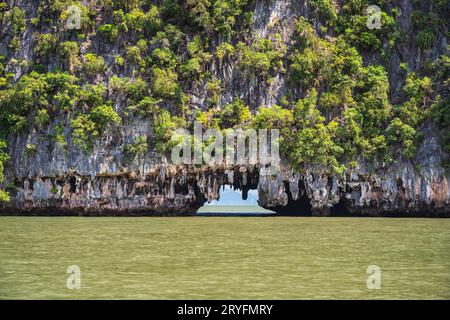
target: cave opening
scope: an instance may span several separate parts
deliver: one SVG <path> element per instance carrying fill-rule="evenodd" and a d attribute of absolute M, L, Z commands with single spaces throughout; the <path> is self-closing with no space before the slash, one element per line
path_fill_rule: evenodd
<path fill-rule="evenodd" d="M 229 185 L 223 185 L 220 191 L 220 199 L 205 203 L 197 212 L 197 215 L 202 216 L 268 216 L 276 214 L 274 212 L 263 208 L 258 205 L 258 193 L 256 189 L 245 190 L 236 189 Z"/>
<path fill-rule="evenodd" d="M 73 177 L 70 177 L 69 181 L 70 187 L 69 192 L 72 193 L 76 193 L 76 177 L 72 176 Z"/>
<path fill-rule="evenodd" d="M 351 215 L 348 209 L 348 200 L 347 200 L 343 197 L 341 197 L 339 202 L 332 207 L 331 206 L 330 212 L 330 216 L 339 217 L 344 217 L 351 216 Z"/>
<path fill-rule="evenodd" d="M 289 184 L 285 182 L 285 189 L 289 191 L 287 192 L 288 200 L 287 205 L 283 206 L 276 207 L 274 210 L 276 211 L 278 215 L 283 216 L 312 216 L 312 207 L 310 203 L 310 200 L 306 194 L 304 182 L 300 180 L 299 183 L 299 193 L 295 201 L 290 191 Z"/>

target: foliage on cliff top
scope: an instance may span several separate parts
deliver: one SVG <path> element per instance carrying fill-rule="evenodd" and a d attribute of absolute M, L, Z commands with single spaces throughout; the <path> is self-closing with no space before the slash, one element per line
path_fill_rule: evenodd
<path fill-rule="evenodd" d="M 293 38 L 287 40 L 280 21 L 273 20 L 264 37 L 252 32 L 254 2 L 246 0 L 168 0 L 152 1 L 130 0 L 90 2 L 83 5 L 78 1 L 49 0 L 40 2 L 33 15 L 11 1 L 0 7 L 1 38 L 7 47 L 6 57 L 0 57 L 0 122 L 1 136 L 19 134 L 37 127 L 42 135 L 47 126 L 71 128 L 74 145 L 85 150 L 107 131 L 136 114 L 152 122 L 155 134 L 148 138 L 148 146 L 163 153 L 170 149 L 170 134 L 178 126 L 184 127 L 196 120 L 202 121 L 205 128 L 249 127 L 282 129 L 282 152 L 298 168 L 311 164 L 339 172 L 362 157 L 384 163 L 401 156 L 414 158 L 422 124 L 432 117 L 441 131 L 444 147 L 449 151 L 448 89 L 448 63 L 448 56 L 444 55 L 430 72 L 419 70 L 404 72 L 403 90 L 394 104 L 388 73 L 390 67 L 388 56 L 409 36 L 402 33 L 397 22 L 399 11 L 390 1 L 375 1 L 382 9 L 382 29 L 369 31 L 366 26 L 368 1 L 343 1 L 341 8 L 332 1 L 316 0 L 308 2 L 309 9 L 319 15 L 314 24 L 301 16 L 297 21 Z M 449 2 L 440 0 L 421 6 L 414 0 L 413 24 L 414 40 L 423 52 L 435 47 L 440 32 L 436 26 L 449 24 L 444 8 Z M 259 86 L 270 91 L 272 81 L 278 77 L 289 79 L 287 89 L 277 106 L 258 106 L 249 97 L 233 96 L 241 86 Z M 67 29 L 65 25 L 70 13 L 66 10 L 68 4 L 76 4 L 81 10 L 81 29 Z M 23 58 L 26 50 L 24 33 L 28 28 L 33 36 L 30 43 L 31 62 Z M 233 65 L 233 83 L 223 83 L 217 74 L 226 74 Z M 193 92 L 200 92 L 205 98 L 194 96 Z M 271 7 L 272 2 L 267 1 L 262 4 Z"/>

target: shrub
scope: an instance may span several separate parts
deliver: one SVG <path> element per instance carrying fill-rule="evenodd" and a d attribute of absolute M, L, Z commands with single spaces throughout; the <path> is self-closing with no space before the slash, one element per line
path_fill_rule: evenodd
<path fill-rule="evenodd" d="M 220 124 L 221 128 L 227 128 L 225 129 L 231 128 L 237 126 L 244 126 L 250 122 L 251 118 L 251 113 L 249 107 L 245 105 L 241 99 L 237 98 L 233 102 L 229 104 L 224 107 L 220 114 Z"/>
<path fill-rule="evenodd" d="M 34 38 L 36 42 L 34 48 L 33 47 L 33 52 L 40 57 L 46 57 L 51 53 L 55 51 L 58 40 L 57 36 L 54 35 L 50 33 L 46 33 L 44 34 L 34 34 Z"/>
<path fill-rule="evenodd" d="M 134 31 L 138 32 L 142 32 L 144 28 L 146 21 L 145 13 L 141 10 L 139 8 L 135 8 L 130 12 L 125 15 L 125 21 L 128 28 Z"/>
<path fill-rule="evenodd" d="M 382 130 L 388 125 L 392 114 L 392 107 L 389 100 L 389 84 L 387 74 L 382 66 L 370 66 L 363 69 L 363 74 L 361 75 L 361 79 L 358 90 L 361 90 L 362 93 L 356 97 L 357 103 L 357 109 L 363 118 L 362 128 L 366 137 L 376 137 L 382 134 Z"/>
<path fill-rule="evenodd" d="M 298 83 L 304 87 L 306 87 L 314 83 L 314 81 L 317 77 L 317 73 L 322 65 L 318 55 L 314 52 L 308 48 L 301 52 L 297 52 L 290 56 L 291 63 L 290 68 L 290 73 L 291 79 L 294 83 Z"/>
<path fill-rule="evenodd" d="M 160 13 L 158 7 L 153 5 L 150 9 L 146 14 L 146 18 L 145 27 L 148 32 L 152 33 L 157 31 L 161 28 L 162 24 L 161 18 L 160 17 Z"/>
<path fill-rule="evenodd" d="M 104 103 L 104 96 L 106 92 L 106 86 L 101 83 L 93 85 L 94 84 L 86 84 L 80 93 L 80 101 L 84 103 L 85 105 L 89 107 L 101 105 Z"/>
<path fill-rule="evenodd" d="M 128 109 L 134 112 L 137 112 L 140 116 L 153 115 L 157 114 L 159 110 L 159 104 L 163 101 L 150 97 L 145 97 L 145 98 L 141 100 L 138 104 L 128 107 Z"/>
<path fill-rule="evenodd" d="M 293 124 L 293 114 L 292 110 L 285 109 L 279 106 L 275 105 L 271 107 L 264 107 L 258 109 L 258 113 L 252 121 L 252 126 L 258 129 L 278 129 L 284 131 L 290 131 Z"/>
<path fill-rule="evenodd" d="M 90 76 L 94 76 L 104 71 L 106 67 L 103 57 L 95 55 L 96 54 L 89 53 L 84 56 L 83 68 Z"/>
<path fill-rule="evenodd" d="M 211 31 L 212 22 L 210 12 L 211 4 L 211 0 L 186 0 L 186 6 L 188 11 L 189 17 L 189 21 L 192 21 L 194 25 L 208 31 Z"/>
<path fill-rule="evenodd" d="M 434 32 L 430 28 L 426 28 L 426 29 L 419 31 L 416 37 L 416 41 L 418 46 L 423 49 L 428 49 L 432 47 L 434 40 Z"/>
<path fill-rule="evenodd" d="M 196 35 L 187 45 L 188 52 L 191 57 L 194 57 L 199 55 L 203 50 L 203 45 L 201 37 L 198 35 Z"/>
<path fill-rule="evenodd" d="M 35 122 L 38 127 L 42 128 L 47 125 L 50 121 L 50 118 L 47 110 L 45 109 L 39 109 L 35 117 Z"/>
<path fill-rule="evenodd" d="M 69 68 L 70 71 L 74 71 L 73 70 L 78 68 L 80 64 L 79 51 L 79 47 L 77 42 L 71 41 L 65 41 L 60 44 L 60 53 L 62 57 L 66 59 L 66 63 L 68 64 Z"/>
<path fill-rule="evenodd" d="M 65 148 L 67 147 L 67 142 L 64 134 L 63 129 L 60 125 L 56 125 L 51 135 L 50 134 L 51 140 L 52 142 L 58 144 L 60 147 Z"/>
<path fill-rule="evenodd" d="M 342 114 L 340 126 L 336 129 L 336 141 L 338 145 L 342 147 L 345 151 L 344 158 L 350 161 L 355 161 L 358 151 L 361 146 L 362 139 L 363 133 L 361 126 L 363 120 L 362 116 L 359 112 L 356 107 L 349 107 L 344 110 Z"/>
<path fill-rule="evenodd" d="M 129 62 L 133 63 L 138 64 L 142 61 L 141 52 L 140 48 L 137 46 L 132 46 L 128 48 L 126 52 L 126 57 Z"/>
<path fill-rule="evenodd" d="M 243 13 L 243 9 L 247 4 L 248 0 L 216 0 L 213 5 L 213 23 L 217 32 L 223 33 L 226 37 L 230 38 L 234 34 L 233 30 L 235 26 L 237 17 Z"/>
<path fill-rule="evenodd" d="M 89 116 L 84 114 L 81 114 L 71 121 L 71 127 L 73 131 L 72 134 L 74 145 L 78 147 L 82 150 L 86 152 L 92 145 L 95 139 L 99 138 L 99 133 L 96 126 L 95 122 L 91 120 Z"/>
<path fill-rule="evenodd" d="M 199 58 L 191 58 L 186 61 L 182 66 L 181 64 L 181 73 L 182 73 L 184 77 L 195 76 L 199 75 L 201 71 L 201 59 Z"/>
<path fill-rule="evenodd" d="M 11 10 L 11 17 L 10 15 L 11 26 L 13 34 L 25 32 L 26 28 L 26 12 L 17 6 L 13 6 Z"/>
<path fill-rule="evenodd" d="M 212 128 L 219 129 L 219 120 L 216 113 L 214 109 L 209 109 L 207 112 L 203 111 L 197 111 L 195 115 L 195 121 L 197 121 L 201 123 L 203 128 L 206 129 L 210 129 Z"/>
<path fill-rule="evenodd" d="M 400 143 L 401 147 L 401 152 L 406 158 L 411 158 L 415 155 L 416 151 L 415 138 L 416 134 L 416 130 L 407 124 L 403 123 L 399 118 L 394 118 L 386 130 L 388 142 L 393 143 Z"/>
<path fill-rule="evenodd" d="M 241 66 L 251 73 L 261 77 L 267 77 L 271 73 L 278 71 L 278 69 L 282 67 L 282 61 L 286 48 L 283 46 L 277 47 L 275 43 L 269 39 L 258 39 L 253 42 L 251 46 L 245 46 L 242 42 L 238 46 L 242 54 Z"/>
<path fill-rule="evenodd" d="M 448 153 L 450 153 L 450 129 L 449 131 L 450 125 L 450 98 L 442 98 L 440 97 L 435 103 L 432 108 L 433 112 L 433 117 L 439 127 L 441 131 L 441 139 L 444 150 Z"/>
<path fill-rule="evenodd" d="M 363 48 L 364 49 L 370 49 L 377 50 L 381 49 L 382 45 L 381 41 L 378 38 L 375 33 L 371 32 L 362 32 L 359 36 L 357 42 L 359 47 Z"/>
<path fill-rule="evenodd" d="M 130 102 L 134 103 L 141 100 L 147 93 L 148 88 L 148 84 L 142 78 L 138 77 L 134 79 L 125 77 L 121 78 L 115 75 L 110 78 L 109 85 L 110 89 L 117 93 L 121 95 L 125 94 Z"/>
<path fill-rule="evenodd" d="M 126 145 L 124 151 L 127 157 L 128 158 L 132 158 L 136 156 L 142 156 L 146 153 L 148 149 L 147 136 L 143 135 L 145 136 L 137 136 L 137 137 L 134 143 L 129 143 L 131 144 Z"/>
<path fill-rule="evenodd" d="M 115 58 L 115 62 L 118 66 L 123 67 L 125 63 L 124 58 L 119 55 L 117 55 L 113 58 Z"/>
<path fill-rule="evenodd" d="M 106 130 L 108 126 L 120 124 L 122 120 L 119 115 L 115 112 L 111 106 L 103 105 L 91 110 L 89 114 L 81 114 L 71 121 L 72 133 L 74 144 L 82 150 L 86 151 L 92 146 L 94 141 Z"/>
<path fill-rule="evenodd" d="M 48 94 L 49 86 L 45 75 L 40 74 L 36 72 L 33 72 L 28 75 L 23 76 L 13 85 L 9 88 L 0 91 L 0 128 L 2 133 L 17 132 L 24 130 L 27 126 L 28 121 L 27 120 L 28 112 L 33 108 L 48 107 L 49 103 L 48 98 Z"/>
<path fill-rule="evenodd" d="M 222 61 L 227 57 L 231 58 L 235 53 L 236 51 L 234 47 L 234 46 L 227 42 L 225 42 L 221 44 L 216 48 L 216 55 L 220 62 L 221 61 Z"/>
<path fill-rule="evenodd" d="M 311 6 L 317 10 L 321 16 L 325 20 L 331 24 L 334 24 L 337 19 L 337 14 L 332 0 L 310 0 L 310 2 Z"/>
<path fill-rule="evenodd" d="M 95 122 L 96 126 L 100 129 L 105 129 L 107 126 L 112 125 L 116 125 L 120 124 L 122 119 L 121 118 L 114 110 L 111 106 L 105 105 L 100 106 L 96 107 L 90 111 L 89 117 L 91 120 Z"/>
<path fill-rule="evenodd" d="M 282 150 L 286 153 L 292 164 L 299 169 L 307 165 L 314 165 L 329 169 L 339 174 L 345 169 L 339 162 L 338 159 L 345 151 L 335 142 L 336 132 L 338 125 L 334 120 L 325 125 L 325 119 L 316 107 L 317 103 L 317 94 L 314 89 L 309 92 L 308 97 L 298 100 L 295 106 L 293 114 L 293 122 L 296 130 L 286 137 L 284 145 Z"/>
<path fill-rule="evenodd" d="M 220 99 L 220 95 L 223 89 L 222 88 L 222 84 L 220 80 L 211 80 L 207 82 L 206 92 L 207 90 L 207 102 L 209 107 L 214 107 L 218 105 Z"/>
<path fill-rule="evenodd" d="M 163 31 L 159 31 L 152 39 L 151 43 L 156 46 L 165 47 L 171 48 L 172 50 L 176 51 L 181 43 L 183 42 L 184 38 L 184 33 L 175 26 L 171 24 L 167 24 Z"/>
<path fill-rule="evenodd" d="M 319 40 L 312 25 L 303 17 L 300 17 L 295 26 L 295 35 L 297 44 L 300 49 L 303 49 L 309 47 L 315 47 Z"/>
<path fill-rule="evenodd" d="M 119 33 L 120 31 L 118 26 L 113 24 L 104 24 L 100 26 L 98 30 L 104 37 L 110 41 L 114 41 L 118 39 Z"/>
<path fill-rule="evenodd" d="M 86 34 L 92 31 L 96 23 L 93 17 L 95 17 L 96 13 L 92 7 L 93 6 L 88 7 L 84 5 L 79 1 L 72 3 L 65 1 L 53 1 L 52 8 L 56 13 L 60 13 L 59 18 L 60 23 L 64 25 L 68 22 L 76 23 L 76 20 L 74 19 L 70 22 L 69 17 L 74 13 L 69 10 L 71 4 L 75 4 L 81 11 L 81 19 L 80 23 L 81 31 L 80 29 L 81 34 Z"/>
<path fill-rule="evenodd" d="M 174 98 L 179 87 L 177 80 L 178 78 L 176 73 L 169 69 L 162 69 L 155 66 L 152 70 L 153 79 L 152 80 L 152 91 L 155 96 L 161 98 Z"/>
<path fill-rule="evenodd" d="M 177 141 L 173 141 L 171 140 L 173 132 L 178 128 L 186 128 L 186 123 L 184 119 L 179 117 L 173 116 L 166 110 L 160 110 L 154 118 L 154 130 L 153 134 L 155 142 L 155 150 L 160 153 L 164 153 L 170 151 L 177 143 Z"/>
<path fill-rule="evenodd" d="M 51 103 L 54 110 L 57 107 L 63 110 L 68 110 L 73 107 L 78 99 L 80 91 L 79 85 L 77 84 L 78 78 L 74 76 L 64 72 L 54 72 L 46 74 L 46 79 L 48 86 L 48 94 L 52 99 Z"/>
<path fill-rule="evenodd" d="M 153 63 L 162 68 L 174 69 L 177 65 L 178 64 L 177 60 L 177 56 L 174 54 L 170 48 L 165 47 L 163 48 L 157 48 L 153 51 L 152 55 L 152 59 Z"/>
<path fill-rule="evenodd" d="M 432 85 L 431 79 L 427 77 L 420 78 L 414 73 L 410 73 L 407 77 L 403 90 L 408 100 L 396 108 L 396 112 L 399 118 L 405 123 L 415 128 L 427 115 L 427 105 L 431 99 Z"/>

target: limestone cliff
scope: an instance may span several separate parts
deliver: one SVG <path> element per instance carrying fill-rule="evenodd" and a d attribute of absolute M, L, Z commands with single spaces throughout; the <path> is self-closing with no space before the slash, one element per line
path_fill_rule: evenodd
<path fill-rule="evenodd" d="M 441 130 L 431 118 L 419 125 L 421 137 L 414 156 L 407 157 L 397 154 L 390 163 L 357 157 L 357 164 L 338 174 L 307 164 L 299 169 L 283 159 L 282 171 L 273 176 L 260 176 L 258 166 L 232 166 L 198 167 L 172 164 L 165 155 L 158 154 L 150 144 L 146 153 L 130 156 L 124 153 L 125 146 L 133 142 L 136 136 L 146 136 L 150 142 L 155 135 L 153 123 L 144 117 L 132 115 L 123 118 L 121 125 L 109 128 L 98 138 L 88 152 L 75 146 L 71 124 L 71 111 L 64 111 L 52 117 L 48 126 L 40 127 L 34 124 L 27 130 L 6 135 L 10 159 L 5 169 L 4 187 L 10 191 L 11 201 L 1 205 L 0 214 L 99 215 L 192 215 L 207 201 L 220 198 L 220 188 L 226 183 L 246 192 L 251 189 L 258 189 L 260 206 L 285 214 L 400 216 L 450 216 L 450 192 L 449 155 L 444 151 L 440 140 Z M 436 33 L 432 48 L 424 50 L 417 45 L 415 35 L 416 30 L 411 19 L 413 8 L 411 1 L 401 0 L 391 4 L 401 12 L 395 19 L 405 40 L 389 49 L 389 39 L 382 40 L 382 46 L 390 56 L 386 58 L 372 52 L 362 52 L 364 64 L 383 64 L 388 72 L 390 88 L 389 96 L 392 103 L 401 103 L 405 77 L 400 68 L 401 62 L 407 64 L 412 72 L 422 72 L 428 63 L 447 53 L 448 35 L 446 29 Z M 204 69 L 212 78 L 220 80 L 223 88 L 218 97 L 218 108 L 230 103 L 236 95 L 247 103 L 254 113 L 259 107 L 277 105 L 288 94 L 301 98 L 306 95 L 301 88 L 292 89 L 287 74 L 281 70 L 276 71 L 271 81 L 244 76 L 233 59 L 212 59 L 205 63 Z M 287 0 L 249 0 L 245 10 L 253 13 L 253 22 L 246 34 L 265 38 L 276 32 L 289 50 L 293 42 L 296 22 L 301 16 L 309 19 L 324 39 L 337 36 L 333 28 L 323 31 L 326 19 L 307 1 Z M 34 34 L 38 28 L 28 21 L 24 32 L 17 37 L 21 47 L 14 51 L 9 44 L 13 36 L 9 27 L 0 32 L 0 53 L 9 62 L 8 69 L 16 81 L 30 71 L 22 65 L 10 61 L 32 61 L 36 59 Z M 122 52 L 118 42 L 106 42 L 98 34 L 90 32 L 80 43 L 80 54 L 93 51 L 105 58 L 106 70 L 95 78 L 94 83 L 107 83 L 114 74 L 131 77 L 139 69 L 129 65 L 117 72 L 114 62 L 115 56 Z M 206 81 L 184 81 L 182 87 L 189 97 L 188 107 L 204 110 L 208 108 L 208 85 Z M 7 5 L 20 7 L 30 20 L 38 15 L 39 1 L 6 1 Z M 101 5 L 96 6 L 90 1 L 81 1 L 85 6 L 96 8 L 95 24 L 100 25 L 109 15 Z M 50 54 L 45 64 L 49 70 L 55 70 L 65 64 L 57 55 Z M 127 110 L 126 99 L 119 98 L 114 101 L 114 108 L 119 114 Z M 62 146 L 51 139 L 57 125 L 61 127 L 60 134 L 68 145 Z M 211 48 L 216 48 L 225 38 L 219 34 L 212 34 L 210 38 Z M 346 1 L 331 1 L 337 13 L 341 14 Z M 46 32 L 57 33 L 57 28 L 49 24 L 44 27 Z M 173 111 L 175 106 L 169 101 L 161 107 Z M 191 40 L 194 34 L 185 31 L 184 40 Z M 448 88 L 438 88 L 443 96 L 448 95 Z M 421 1 L 425 9 L 427 1 Z"/>

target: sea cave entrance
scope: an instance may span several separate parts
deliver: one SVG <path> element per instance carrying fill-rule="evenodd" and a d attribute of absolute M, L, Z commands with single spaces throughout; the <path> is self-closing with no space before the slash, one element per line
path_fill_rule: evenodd
<path fill-rule="evenodd" d="M 220 196 L 219 200 L 214 200 L 209 203 L 205 203 L 197 212 L 197 216 L 268 216 L 275 215 L 275 212 L 263 208 L 258 205 L 258 194 L 257 190 L 249 190 L 246 192 L 236 189 L 229 185 L 224 185 L 220 191 Z"/>

